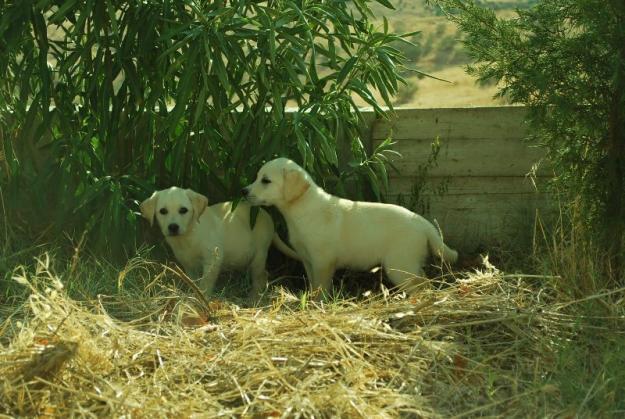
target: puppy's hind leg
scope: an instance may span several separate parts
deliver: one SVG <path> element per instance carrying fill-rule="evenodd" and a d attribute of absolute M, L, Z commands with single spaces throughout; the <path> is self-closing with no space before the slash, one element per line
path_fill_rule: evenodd
<path fill-rule="evenodd" d="M 383 263 L 385 271 L 390 281 L 400 290 L 405 291 L 411 294 L 422 288 L 427 280 L 425 273 L 422 267 L 424 262 L 422 261 L 414 260 L 414 254 L 398 253 L 400 254 L 389 255 Z"/>

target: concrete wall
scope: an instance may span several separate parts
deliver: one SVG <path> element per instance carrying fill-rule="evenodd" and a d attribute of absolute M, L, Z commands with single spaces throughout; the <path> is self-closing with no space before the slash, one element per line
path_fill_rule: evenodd
<path fill-rule="evenodd" d="M 522 141 L 528 132 L 524 122 L 525 109 L 521 107 L 484 107 L 480 108 L 426 109 L 397 109 L 395 118 L 389 121 L 374 118 L 368 114 L 371 144 L 374 148 L 389 136 L 397 143 L 392 148 L 401 153 L 403 157 L 391 159 L 398 171 L 389 171 L 390 180 L 387 201 L 404 205 L 439 223 L 446 240 L 457 247 L 469 250 L 501 244 L 507 246 L 516 244 L 524 246 L 531 242 L 537 212 L 546 216 L 552 213 L 548 197 L 543 191 L 550 172 L 546 164 L 542 163 L 534 181 L 528 174 L 544 155 L 543 151 Z M 428 159 L 432 157 L 432 142 L 439 141 L 440 149 L 437 157 L 428 167 Z"/>

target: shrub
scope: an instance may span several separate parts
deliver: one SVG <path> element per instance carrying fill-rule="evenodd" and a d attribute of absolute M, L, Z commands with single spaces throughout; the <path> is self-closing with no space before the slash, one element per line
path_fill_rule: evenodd
<path fill-rule="evenodd" d="M 137 203 L 154 189 L 177 184 L 207 193 L 211 201 L 237 198 L 240 187 L 250 181 L 263 161 L 279 154 L 296 158 L 319 179 L 331 181 L 340 191 L 350 179 L 365 180 L 368 187 L 355 193 L 376 192 L 385 173 L 380 155 L 368 156 L 360 130 L 361 116 L 353 98 L 359 97 L 380 113 L 384 113 L 372 94 L 377 91 L 388 107 L 402 80 L 396 70 L 402 54 L 389 44 L 401 38 L 389 32 L 387 23 L 379 30 L 371 24 L 370 0 L 301 2 L 293 0 L 261 2 L 242 0 L 199 2 L 190 0 L 129 2 L 80 0 L 63 2 L 44 0 L 36 2 L 0 2 L 0 126 L 6 161 L 1 187 L 6 188 L 5 202 L 20 215 L 12 218 L 11 233 L 52 240 L 64 231 L 74 235 L 86 231 L 92 245 L 112 252 L 136 238 L 140 224 L 136 218 Z M 375 1 L 390 8 L 388 0 Z"/>
<path fill-rule="evenodd" d="M 439 0 L 451 20 L 457 23 L 466 35 L 464 42 L 475 62 L 468 71 L 482 80 L 495 80 L 502 86 L 499 95 L 528 106 L 533 141 L 546 149 L 555 174 L 554 185 L 565 194 L 569 203 L 580 203 L 581 215 L 588 239 L 609 256 L 605 269 L 606 275 L 623 281 L 625 222 L 625 4 L 621 1 L 585 0 L 542 0 L 526 10 L 518 10 L 518 17 L 511 19 L 498 18 L 493 11 L 479 6 L 479 1 Z"/>

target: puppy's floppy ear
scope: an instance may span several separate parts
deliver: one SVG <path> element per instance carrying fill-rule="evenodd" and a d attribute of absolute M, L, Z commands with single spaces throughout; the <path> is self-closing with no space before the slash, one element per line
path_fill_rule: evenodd
<path fill-rule="evenodd" d="M 310 184 L 300 169 L 283 169 L 284 180 L 283 187 L 284 198 L 287 203 L 292 203 L 298 199 L 310 188 Z"/>
<path fill-rule="evenodd" d="M 143 201 L 140 205 L 140 210 L 143 217 L 144 218 L 149 221 L 151 227 L 154 221 L 157 197 L 157 192 L 154 192 L 151 197 Z"/>
<path fill-rule="evenodd" d="M 186 189 L 186 193 L 192 204 L 194 212 L 195 219 L 199 218 L 206 208 L 208 204 L 208 200 L 207 197 L 194 191 L 190 189 Z"/>

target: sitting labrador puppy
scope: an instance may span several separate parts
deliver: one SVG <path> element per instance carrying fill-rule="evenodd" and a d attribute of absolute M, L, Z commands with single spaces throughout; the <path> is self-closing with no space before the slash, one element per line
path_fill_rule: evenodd
<path fill-rule="evenodd" d="M 211 294 L 221 269 L 249 269 L 252 279 L 251 297 L 256 298 L 267 285 L 267 274 L 265 265 L 269 247 L 272 242 L 282 252 L 292 258 L 298 259 L 297 255 L 275 234 L 273 221 L 267 212 L 260 210 L 253 229 L 250 228 L 250 205 L 244 202 L 239 203 L 232 212 L 232 202 L 220 203 L 207 207 L 208 201 L 206 197 L 189 189 L 171 188 L 154 192 L 151 197 L 142 202 L 140 206 L 142 216 L 152 224 L 155 218 L 168 244 L 187 273 L 193 277 L 200 277 L 199 286 L 206 296 Z"/>
<path fill-rule="evenodd" d="M 365 270 L 381 264 L 394 285 L 411 292 L 425 279 L 423 268 L 429 250 L 450 264 L 457 260 L 458 254 L 444 244 L 436 228 L 424 218 L 400 206 L 381 203 L 352 201 L 331 195 L 315 184 L 309 174 L 294 162 L 285 158 L 277 158 L 262 166 L 254 183 L 244 188 L 243 194 L 252 205 L 274 205 L 283 214 L 288 227 L 290 242 L 304 264 L 307 275 L 314 290 L 318 288 L 325 292 L 330 290 L 332 278 L 336 268 L 346 268 Z"/>

